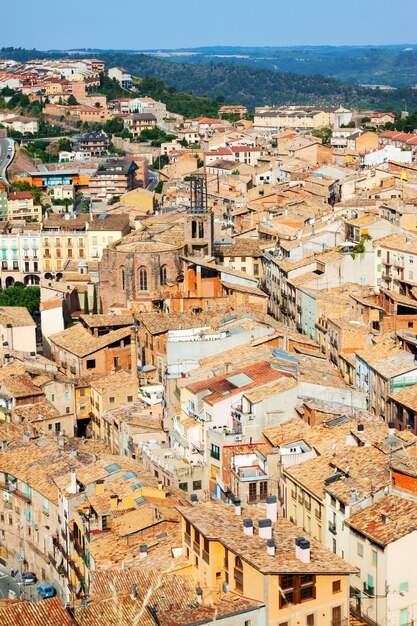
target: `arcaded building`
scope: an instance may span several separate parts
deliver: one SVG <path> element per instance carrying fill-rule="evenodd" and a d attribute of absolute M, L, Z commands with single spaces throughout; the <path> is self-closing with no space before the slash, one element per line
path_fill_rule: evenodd
<path fill-rule="evenodd" d="M 184 235 L 183 224 L 174 222 L 168 223 L 161 219 L 161 223 L 155 222 L 138 231 L 133 233 L 110 245 L 103 253 L 100 268 L 100 285 L 99 290 L 101 311 L 105 313 L 112 307 L 130 308 L 132 302 L 141 302 L 147 308 L 151 308 L 152 301 L 157 300 L 164 288 L 175 286 L 182 277 L 182 264 L 180 259 L 184 246 Z"/>

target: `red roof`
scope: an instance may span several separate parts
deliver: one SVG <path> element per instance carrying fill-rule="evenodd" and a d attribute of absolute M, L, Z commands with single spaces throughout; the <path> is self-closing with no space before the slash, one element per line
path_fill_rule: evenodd
<path fill-rule="evenodd" d="M 32 195 L 28 192 L 22 191 L 18 191 L 16 192 L 12 192 L 8 194 L 8 200 L 28 200 L 32 198 Z"/>
<path fill-rule="evenodd" d="M 233 146 L 232 149 L 233 152 L 260 152 L 261 150 L 261 148 L 260 147 L 252 146 Z"/>
<path fill-rule="evenodd" d="M 382 118 L 386 116 L 391 116 L 389 117 L 395 118 L 395 116 L 393 113 L 389 112 L 384 112 L 386 113 L 375 113 L 370 117 L 373 118 Z"/>

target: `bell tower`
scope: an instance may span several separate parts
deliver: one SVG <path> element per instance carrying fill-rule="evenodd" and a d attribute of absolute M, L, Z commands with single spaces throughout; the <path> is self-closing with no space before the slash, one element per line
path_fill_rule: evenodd
<path fill-rule="evenodd" d="M 200 257 L 212 255 L 213 234 L 213 212 L 208 208 L 207 187 L 207 181 L 206 174 L 200 173 L 191 175 L 190 181 L 190 208 L 186 217 L 184 226 L 185 230 L 185 242 L 187 247 L 187 251 L 190 256 L 198 256 Z"/>

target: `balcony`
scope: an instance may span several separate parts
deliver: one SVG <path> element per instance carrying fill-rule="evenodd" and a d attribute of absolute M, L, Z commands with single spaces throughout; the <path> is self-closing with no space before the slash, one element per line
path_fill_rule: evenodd
<path fill-rule="evenodd" d="M 7 491 L 14 495 L 20 499 L 27 503 L 31 503 L 31 498 L 16 488 L 15 485 L 9 482 L 5 483 L 0 483 L 0 489 L 4 491 Z"/>
<path fill-rule="evenodd" d="M 12 510 L 13 506 L 12 508 L 12 503 L 8 501 L 4 501 L 3 504 L 4 509 L 7 510 Z"/>
<path fill-rule="evenodd" d="M 373 597 L 375 594 L 375 589 L 373 586 L 369 586 L 368 584 L 364 582 L 363 587 L 363 589 L 364 593 L 370 597 Z"/>
<path fill-rule="evenodd" d="M 335 535 L 337 534 L 337 530 L 336 523 L 329 521 L 328 526 L 330 532 Z"/>
<path fill-rule="evenodd" d="M 322 518 L 321 511 L 320 509 L 316 509 L 315 511 L 315 515 L 316 519 L 320 521 Z"/>

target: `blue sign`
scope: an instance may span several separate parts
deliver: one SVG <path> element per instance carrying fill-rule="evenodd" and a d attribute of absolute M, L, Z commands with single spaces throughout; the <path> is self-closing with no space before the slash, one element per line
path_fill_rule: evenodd
<path fill-rule="evenodd" d="M 23 556 L 19 556 L 18 558 L 18 562 L 21 563 L 25 562 L 24 561 L 24 557 Z"/>

